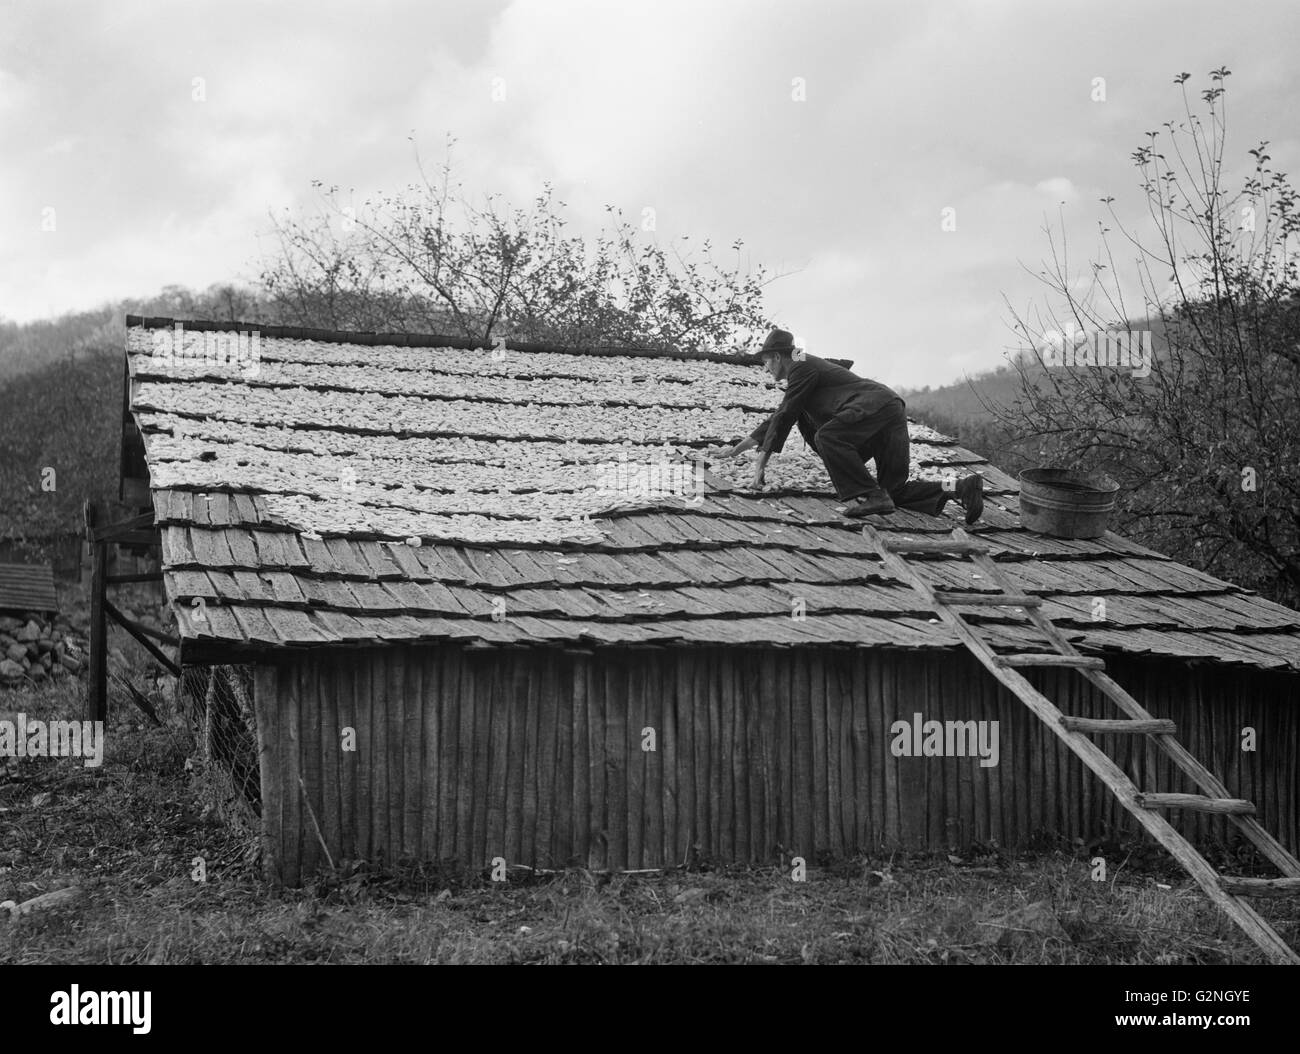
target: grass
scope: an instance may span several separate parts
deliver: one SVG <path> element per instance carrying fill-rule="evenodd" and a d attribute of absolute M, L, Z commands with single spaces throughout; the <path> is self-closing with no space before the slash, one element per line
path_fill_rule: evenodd
<path fill-rule="evenodd" d="M 375 867 L 346 861 L 302 890 L 272 890 L 258 876 L 253 837 L 218 820 L 192 757 L 193 738 L 163 692 L 153 696 L 165 724 L 159 729 L 117 693 L 111 697 L 108 750 L 103 768 L 89 769 L 71 760 L 12 759 L 0 769 L 0 900 L 21 900 L 75 885 L 84 895 L 71 906 L 0 922 L 0 964 L 327 963 L 558 963 L 1233 964 L 1261 962 L 1261 955 L 1157 846 L 1140 842 L 1085 847 L 1046 844 L 1032 852 L 1010 853 L 993 845 L 953 854 L 882 854 L 811 861 L 805 882 L 793 882 L 788 869 L 698 866 L 653 874 L 607 874 L 576 870 L 541 876 L 516 867 L 503 883 L 450 865 Z M 80 715 L 85 683 L 70 680 L 0 695 L 0 708 L 43 717 Z M 1296 908 L 1287 900 L 1256 903 L 1294 945 L 1300 937 Z M 1108 861 L 1107 881 L 1093 882 L 1089 860 L 1099 854 Z M 1216 859 L 1231 873 L 1250 873 L 1254 861 Z M 1037 904 L 1046 922 L 1003 917 Z M 138 678 L 146 663 L 124 643 Z M 193 877 L 196 856 L 204 859 L 205 882 Z"/>

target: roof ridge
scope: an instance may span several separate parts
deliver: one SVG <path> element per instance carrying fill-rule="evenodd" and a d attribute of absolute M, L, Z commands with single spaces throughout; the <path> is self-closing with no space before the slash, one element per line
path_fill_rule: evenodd
<path fill-rule="evenodd" d="M 268 338 L 313 340 L 324 343 L 352 344 L 365 346 L 448 347 L 464 350 L 491 350 L 499 346 L 522 352 L 552 353 L 715 361 L 755 365 L 759 360 L 752 354 L 743 352 L 695 351 L 666 346 L 572 345 L 505 339 L 501 342 L 442 334 L 396 333 L 339 330 L 277 325 L 248 321 L 185 320 L 168 317 L 127 314 L 124 321 L 127 328 L 173 328 L 178 325 L 195 332 L 225 332 L 253 330 Z M 851 361 L 830 359 L 833 363 Z"/>

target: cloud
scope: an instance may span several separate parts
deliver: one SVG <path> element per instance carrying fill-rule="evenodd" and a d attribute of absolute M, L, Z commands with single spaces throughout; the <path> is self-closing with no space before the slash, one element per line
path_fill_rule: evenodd
<path fill-rule="evenodd" d="M 1293 171 L 1299 143 L 1282 135 L 1300 77 L 1283 42 L 1300 33 L 1300 13 L 1279 7 L 1259 20 L 1233 19 L 1212 3 L 1031 3 L 862 5 L 831 0 L 798 5 L 662 0 L 607 4 L 589 0 L 312 2 L 83 5 L 52 1 L 6 7 L 6 35 L 0 43 L 0 201 L 0 312 L 20 319 L 182 282 L 201 285 L 245 272 L 271 207 L 315 208 L 314 178 L 365 195 L 416 181 L 415 148 L 429 171 L 437 171 L 447 134 L 456 136 L 456 173 L 472 197 L 492 192 L 525 206 L 549 180 L 568 207 L 569 233 L 592 234 L 613 204 L 634 221 L 653 206 L 661 244 L 682 234 L 723 247 L 742 237 L 747 260 L 794 272 L 768 287 L 770 309 L 820 353 L 854 358 L 887 383 L 936 383 L 962 369 L 996 365 L 1007 342 L 1003 295 L 1020 305 L 1042 293 L 1032 273 L 1050 252 L 1042 226 L 1062 223 L 1081 263 L 1095 247 L 1099 196 L 1115 194 L 1120 218 L 1139 225 L 1145 213 L 1129 155 L 1145 132 L 1180 112 L 1173 72 L 1231 65 L 1229 123 L 1238 158 L 1259 138 L 1273 139 L 1276 168 Z M 58 207 L 58 234 L 40 232 L 41 208 Z M 1094 76 L 1108 79 L 1104 105 L 1088 97 Z M 1175 14 L 1180 26 L 1214 25 L 1213 35 L 1170 30 Z M 956 231 L 940 229 L 943 208 L 956 209 Z M 191 97 L 194 77 L 204 77 L 205 101 Z"/>
<path fill-rule="evenodd" d="M 1034 187 L 1035 191 L 1056 201 L 1072 202 L 1078 199 L 1078 192 L 1071 180 L 1065 177 L 1054 177 L 1038 182 Z"/>

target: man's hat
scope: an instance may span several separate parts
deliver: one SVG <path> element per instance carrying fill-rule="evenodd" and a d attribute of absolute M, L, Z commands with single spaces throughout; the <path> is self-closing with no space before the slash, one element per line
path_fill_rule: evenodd
<path fill-rule="evenodd" d="M 784 355 L 792 355 L 795 349 L 792 333 L 774 327 L 769 333 L 756 357 L 760 359 L 766 354 L 774 352 Z"/>

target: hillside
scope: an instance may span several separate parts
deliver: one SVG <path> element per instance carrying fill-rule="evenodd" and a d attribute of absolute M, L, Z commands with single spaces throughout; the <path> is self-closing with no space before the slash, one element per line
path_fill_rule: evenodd
<path fill-rule="evenodd" d="M 1006 362 L 998 367 L 939 386 L 898 390 L 907 403 L 909 414 L 917 420 L 958 439 L 963 446 L 983 456 L 1013 474 L 1036 463 L 998 420 L 992 407 L 1011 407 L 1022 391 L 1022 373 L 1013 362 Z M 1131 323 L 1136 331 L 1147 327 L 1151 333 L 1151 346 L 1156 362 L 1167 350 L 1163 326 L 1159 319 Z M 1026 352 L 1020 361 L 1027 363 L 1026 377 L 1042 376 L 1042 367 Z"/>
<path fill-rule="evenodd" d="M 215 285 L 199 293 L 179 286 L 167 286 L 154 297 L 128 299 L 84 311 L 64 313 L 61 317 L 21 324 L 0 319 L 0 386 L 24 375 L 40 371 L 66 359 L 120 354 L 125 342 L 124 316 L 129 313 L 231 320 L 264 317 L 268 305 L 254 293 L 229 285 Z"/>

